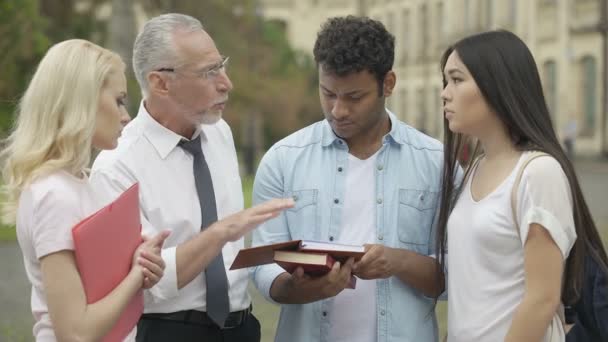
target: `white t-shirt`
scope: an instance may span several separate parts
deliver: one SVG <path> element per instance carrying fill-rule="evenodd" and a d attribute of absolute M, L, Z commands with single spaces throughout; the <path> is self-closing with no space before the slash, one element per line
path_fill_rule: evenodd
<path fill-rule="evenodd" d="M 375 182 L 374 183 L 377 153 L 365 160 L 361 160 L 349 154 L 345 185 L 344 205 L 340 235 L 337 242 L 345 244 L 358 245 L 375 243 Z M 376 280 L 369 280 L 357 279 L 356 289 L 345 289 L 334 298 L 329 318 L 330 326 L 329 341 L 336 342 L 371 342 L 377 340 L 376 293 Z"/>
<path fill-rule="evenodd" d="M 77 223 L 102 207 L 95 197 L 87 177 L 78 178 L 64 171 L 58 171 L 35 181 L 23 191 L 19 199 L 16 225 L 18 241 L 23 254 L 26 273 L 28 278 L 32 285 L 31 302 L 32 311 L 35 321 L 33 332 L 37 342 L 52 342 L 56 341 L 52 325 L 50 320 L 41 269 L 40 258 L 58 251 L 74 249 L 71 230 Z M 136 332 L 135 328 L 124 341 L 134 341 Z"/>
<path fill-rule="evenodd" d="M 524 171 L 517 194 L 517 216 L 521 233 L 518 235 L 511 208 L 511 191 L 517 172 L 528 153 L 524 153 L 510 175 L 490 194 L 477 202 L 472 198 L 470 188 L 472 176 L 467 182 L 448 220 L 448 250 L 449 254 L 448 271 L 448 342 L 483 341 L 491 342 L 504 340 L 510 326 L 515 310 L 522 300 L 525 290 L 524 255 L 523 245 L 527 238 L 530 224 L 535 223 L 543 226 L 549 233 L 566 259 L 576 239 L 572 210 L 572 199 L 567 178 L 558 162 L 553 157 L 540 157 L 530 162 Z M 565 340 L 559 319 L 555 316 L 553 324 L 555 330 Z"/>

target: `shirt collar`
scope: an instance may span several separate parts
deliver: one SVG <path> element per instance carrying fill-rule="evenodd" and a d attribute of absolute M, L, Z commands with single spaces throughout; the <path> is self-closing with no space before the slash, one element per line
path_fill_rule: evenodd
<path fill-rule="evenodd" d="M 150 115 L 144 105 L 144 100 L 140 104 L 139 110 L 137 115 L 142 121 L 144 129 L 143 130 L 144 134 L 148 140 L 155 149 L 161 158 L 161 159 L 165 159 L 173 150 L 184 137 L 163 126 Z M 199 125 L 193 135 L 193 139 L 200 135 L 202 141 L 206 141 L 206 136 L 203 131 L 201 126 Z"/>
<path fill-rule="evenodd" d="M 391 140 L 399 144 L 403 144 L 403 140 L 401 135 L 401 131 L 397 128 L 398 121 L 393 113 L 389 110 L 385 109 L 388 114 L 391 125 L 391 130 L 383 137 L 384 141 Z M 343 141 L 343 139 L 337 136 L 333 131 L 330 125 L 326 119 L 325 119 L 323 123 L 323 127 L 322 146 L 326 147 L 334 143 L 339 141 Z"/>

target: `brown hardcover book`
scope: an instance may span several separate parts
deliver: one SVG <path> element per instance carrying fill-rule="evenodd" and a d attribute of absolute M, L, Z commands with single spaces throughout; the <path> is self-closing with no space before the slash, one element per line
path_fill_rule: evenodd
<path fill-rule="evenodd" d="M 289 273 L 293 273 L 298 267 L 302 267 L 305 273 L 311 276 L 322 276 L 328 273 L 332 268 L 335 260 L 331 255 L 324 253 L 314 253 L 302 251 L 284 251 L 276 250 L 274 253 L 274 261 Z M 356 285 L 356 277 L 351 276 L 350 282 L 348 288 L 354 289 Z"/>
<path fill-rule="evenodd" d="M 329 254 L 323 254 L 302 252 L 286 251 L 274 251 L 274 261 L 289 273 L 293 273 L 297 267 L 302 267 L 305 273 L 314 276 L 324 275 L 330 271 L 335 261 Z"/>
<path fill-rule="evenodd" d="M 267 245 L 241 249 L 237 255 L 230 268 L 231 270 L 244 268 L 267 264 L 274 263 L 274 251 L 297 251 L 321 254 L 328 254 L 334 259 L 342 262 L 346 260 L 350 257 L 354 257 L 357 261 L 364 255 L 364 246 L 359 246 L 347 245 L 305 240 L 294 240 L 290 241 Z"/>

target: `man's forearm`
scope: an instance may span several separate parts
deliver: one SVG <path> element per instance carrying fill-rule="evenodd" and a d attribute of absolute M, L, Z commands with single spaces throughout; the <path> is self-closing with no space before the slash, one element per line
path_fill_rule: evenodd
<path fill-rule="evenodd" d="M 213 225 L 186 242 L 179 245 L 176 250 L 176 268 L 178 288 L 179 290 L 189 283 L 204 270 L 221 251 L 226 242 L 224 235 L 217 229 Z"/>
<path fill-rule="evenodd" d="M 438 297 L 444 290 L 444 278 L 438 279 L 437 271 L 439 266 L 436 259 L 407 250 L 401 249 L 395 249 L 397 257 L 396 265 L 398 265 L 395 274 L 396 277 L 406 284 L 416 289 L 429 297 Z"/>

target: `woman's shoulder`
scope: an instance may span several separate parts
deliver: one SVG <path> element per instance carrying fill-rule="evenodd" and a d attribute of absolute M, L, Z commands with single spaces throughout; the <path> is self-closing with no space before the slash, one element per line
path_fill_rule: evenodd
<path fill-rule="evenodd" d="M 538 182 L 545 184 L 551 184 L 551 182 L 560 181 L 567 179 L 566 175 L 561 165 L 557 159 L 551 155 L 533 151 L 529 152 L 525 152 L 522 156 L 522 163 L 535 156 L 539 156 L 530 160 L 528 164 L 523 166 L 524 167 L 522 179 L 529 181 Z"/>
<path fill-rule="evenodd" d="M 23 193 L 28 193 L 31 201 L 35 204 L 51 200 L 58 203 L 73 204 L 77 204 L 82 190 L 90 187 L 87 177 L 79 178 L 63 170 L 59 170 L 40 177 L 36 179 L 32 182 L 24 189 Z"/>

